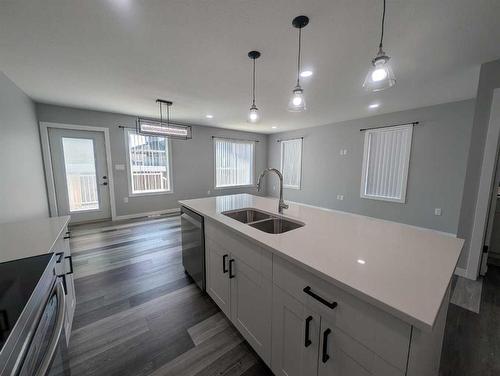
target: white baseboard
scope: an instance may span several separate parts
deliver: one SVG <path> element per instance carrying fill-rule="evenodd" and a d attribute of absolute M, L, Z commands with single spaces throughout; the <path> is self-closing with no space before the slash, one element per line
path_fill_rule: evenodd
<path fill-rule="evenodd" d="M 180 208 L 170 208 L 172 209 L 168 209 L 156 211 L 146 212 L 140 213 L 136 213 L 125 215 L 118 215 L 116 216 L 112 219 L 113 221 L 120 220 L 130 219 L 143 217 L 156 216 L 164 214 L 179 213 L 180 213 Z"/>
<path fill-rule="evenodd" d="M 455 272 L 454 274 L 461 277 L 468 278 L 467 275 L 466 269 L 460 267 L 456 267 Z"/>

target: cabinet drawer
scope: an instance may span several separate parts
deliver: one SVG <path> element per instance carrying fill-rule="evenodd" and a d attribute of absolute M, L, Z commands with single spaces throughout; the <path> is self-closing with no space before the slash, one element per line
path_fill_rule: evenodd
<path fill-rule="evenodd" d="M 265 250 L 247 239 L 220 225 L 215 224 L 210 221 L 205 221 L 205 235 L 207 243 L 210 242 L 217 244 L 220 248 L 224 249 L 247 264 L 249 266 L 270 279 L 272 278 L 272 257 L 271 252 Z"/>
<path fill-rule="evenodd" d="M 411 330 L 411 326 L 373 306 L 364 302 L 339 288 L 304 270 L 279 257 L 273 256 L 273 282 L 278 286 L 321 315 L 335 323 L 335 327 L 367 348 L 389 363 L 402 370 L 406 369 Z M 312 292 L 331 302 L 336 302 L 337 306 L 332 310 L 303 291 L 306 286 L 310 286 Z"/>

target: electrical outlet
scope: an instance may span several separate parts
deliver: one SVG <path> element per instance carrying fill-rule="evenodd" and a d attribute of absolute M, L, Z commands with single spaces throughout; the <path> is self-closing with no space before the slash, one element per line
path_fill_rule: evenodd
<path fill-rule="evenodd" d="M 344 156 L 347 155 L 347 149 L 341 149 L 340 151 L 340 155 Z"/>
<path fill-rule="evenodd" d="M 441 216 L 442 212 L 441 208 L 435 208 L 435 210 L 434 215 L 437 216 Z"/>
<path fill-rule="evenodd" d="M 210 195 L 211 194 L 211 190 L 208 190 L 207 193 L 207 195 Z"/>
<path fill-rule="evenodd" d="M 344 199 L 344 195 L 337 195 L 337 200 L 343 200 Z"/>
<path fill-rule="evenodd" d="M 276 191 L 276 186 L 273 185 L 272 190 L 275 191 Z"/>
<path fill-rule="evenodd" d="M 123 201 L 124 203 L 128 203 L 129 202 L 129 198 L 127 197 L 123 197 Z"/>

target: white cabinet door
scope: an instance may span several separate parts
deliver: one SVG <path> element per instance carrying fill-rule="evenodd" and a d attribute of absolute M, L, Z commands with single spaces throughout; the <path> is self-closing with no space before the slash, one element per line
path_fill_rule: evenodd
<path fill-rule="evenodd" d="M 226 315 L 226 316 L 230 317 L 230 283 L 228 271 L 229 263 L 229 252 L 223 249 L 218 245 L 208 240 L 206 248 L 207 253 L 206 258 L 206 267 L 207 277 L 206 286 L 207 292 Z"/>
<path fill-rule="evenodd" d="M 250 267 L 238 258 L 233 257 L 230 261 L 229 269 L 231 285 L 231 320 L 245 338 L 268 366 L 270 366 L 271 356 L 271 333 L 272 311 L 272 284 L 271 280 L 263 276 L 261 272 Z"/>
<path fill-rule="evenodd" d="M 345 333 L 340 329 L 336 328 L 333 321 L 322 316 L 321 321 L 320 340 L 318 366 L 318 376 L 404 376 L 405 372 L 390 364 L 381 358 L 362 344 Z"/>
<path fill-rule="evenodd" d="M 293 376 L 316 375 L 319 348 L 320 316 L 309 310 L 301 303 L 275 285 L 273 291 L 272 353 L 272 369 L 275 375 L 280 376 Z"/>

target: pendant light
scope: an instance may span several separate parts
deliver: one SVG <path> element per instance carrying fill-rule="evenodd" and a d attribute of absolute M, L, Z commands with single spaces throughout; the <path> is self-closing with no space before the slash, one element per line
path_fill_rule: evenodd
<path fill-rule="evenodd" d="M 372 61 L 372 65 L 365 79 L 363 86 L 366 89 L 374 92 L 384 90 L 395 85 L 395 77 L 389 62 L 390 58 L 383 49 L 383 43 L 386 8 L 386 0 L 383 0 L 383 10 L 382 17 L 381 34 L 379 46 L 379 50 L 376 56 Z"/>
<path fill-rule="evenodd" d="M 292 24 L 294 27 L 299 29 L 298 38 L 298 46 L 297 69 L 297 78 L 296 85 L 293 90 L 291 99 L 288 106 L 288 110 L 292 112 L 301 112 L 306 110 L 306 105 L 303 90 L 300 85 L 300 77 L 301 55 L 301 36 L 302 30 L 309 22 L 309 17 L 302 15 L 293 19 Z"/>
<path fill-rule="evenodd" d="M 136 128 L 136 132 L 142 134 L 163 137 L 185 139 L 192 139 L 192 130 L 190 125 L 174 124 L 170 121 L 170 107 L 174 104 L 170 101 L 161 99 L 157 99 L 156 102 L 159 107 L 159 121 L 154 119 L 140 118 L 137 119 Z M 164 107 L 166 107 L 166 119 L 164 119 Z"/>
<path fill-rule="evenodd" d="M 251 51 L 248 53 L 248 57 L 253 60 L 252 86 L 252 104 L 250 108 L 248 117 L 248 121 L 252 123 L 256 123 L 260 120 L 260 116 L 258 108 L 256 107 L 255 100 L 255 79 L 256 75 L 255 66 L 255 60 L 259 58 L 262 54 L 258 51 Z"/>

